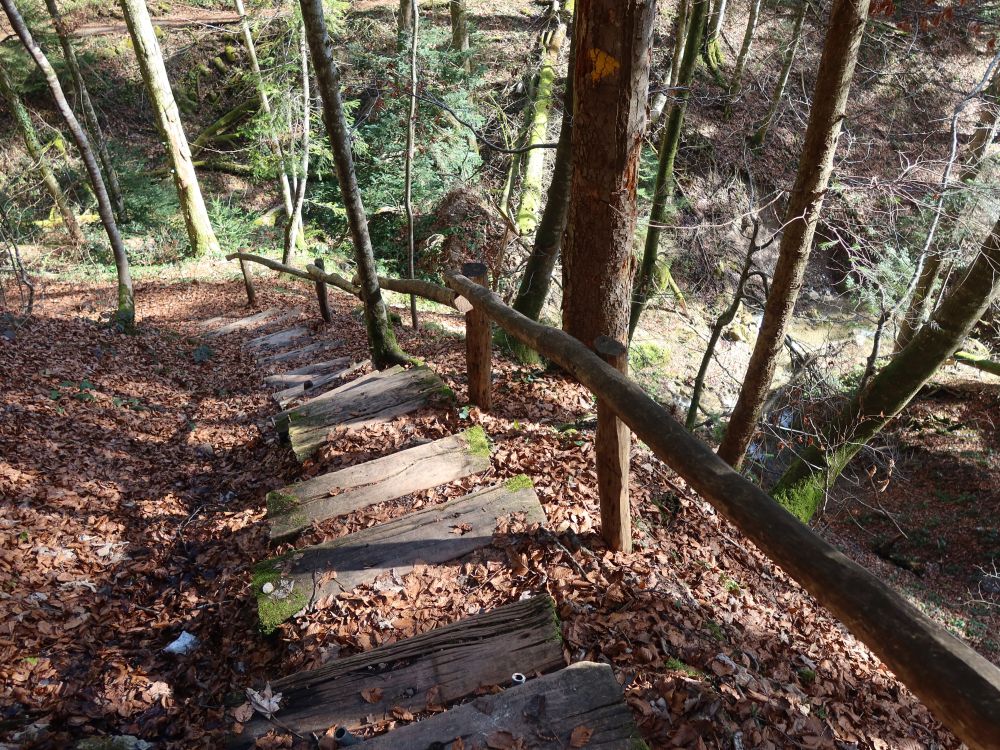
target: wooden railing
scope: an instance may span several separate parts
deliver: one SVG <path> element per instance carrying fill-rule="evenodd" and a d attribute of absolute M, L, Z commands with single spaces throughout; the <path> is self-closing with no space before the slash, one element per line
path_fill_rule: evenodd
<path fill-rule="evenodd" d="M 486 410 L 490 408 L 489 382 L 491 359 L 490 321 L 576 378 L 647 444 L 654 453 L 850 629 L 852 633 L 870 647 L 946 726 L 974 750 L 1000 749 L 1000 669 L 916 609 L 886 584 L 825 541 L 760 489 L 719 458 L 710 447 L 690 433 L 638 385 L 576 339 L 558 329 L 535 322 L 510 308 L 485 285 L 485 267 L 471 263 L 475 280 L 458 272 L 447 275 L 449 289 L 426 281 L 382 279 L 385 289 L 414 294 L 455 308 L 466 315 L 467 353 L 470 399 Z M 353 285 L 343 277 L 327 274 L 312 266 L 307 273 L 286 267 L 274 269 L 314 281 L 322 280 L 354 293 Z M 259 262 L 254 255 L 241 258 Z"/>

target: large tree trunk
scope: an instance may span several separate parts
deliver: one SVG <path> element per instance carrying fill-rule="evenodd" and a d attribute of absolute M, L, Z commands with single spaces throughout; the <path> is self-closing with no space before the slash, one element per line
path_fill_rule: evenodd
<path fill-rule="evenodd" d="M 339 72 L 332 53 L 333 43 L 326 29 L 322 0 L 300 0 L 301 7 L 314 69 L 323 105 L 323 117 L 333 152 L 338 179 L 354 245 L 359 285 L 363 302 L 367 334 L 373 363 L 380 369 L 396 364 L 407 364 L 410 360 L 400 349 L 389 321 L 388 312 L 379 286 L 366 215 L 356 178 L 349 133 L 341 100 Z"/>
<path fill-rule="evenodd" d="M 807 448 L 778 481 L 772 494 L 803 520 L 808 521 L 822 503 L 826 489 L 836 478 L 855 454 L 896 415 L 904 408 L 947 358 L 954 354 L 1000 292 L 1000 221 L 998 221 L 962 281 L 950 291 L 932 318 L 920 328 L 906 347 L 896 355 L 844 409 L 831 424 L 826 439 Z"/>
<path fill-rule="evenodd" d="M 471 73 L 471 57 L 467 54 L 470 48 L 467 7 L 466 0 L 450 0 L 450 11 L 452 38 L 452 49 L 464 55 L 464 68 L 467 73 Z"/>
<path fill-rule="evenodd" d="M 735 98 L 740 89 L 748 58 L 755 35 L 762 0 L 750 0 L 749 14 L 742 43 L 728 88 L 727 114 L 731 105 L 731 100 Z"/>
<path fill-rule="evenodd" d="M 795 18 L 791 37 L 785 49 L 782 66 L 774 90 L 769 108 L 763 119 L 750 139 L 750 144 L 755 147 L 763 145 L 765 138 L 781 104 L 799 43 L 801 39 L 805 15 L 809 4 L 807 0 L 798 0 L 799 4 Z"/>
<path fill-rule="evenodd" d="M 530 113 L 527 145 L 535 145 L 546 141 L 549 114 L 560 48 L 565 35 L 565 26 L 560 23 L 556 28 L 543 35 L 541 42 L 541 62 Z M 521 195 L 516 220 L 518 231 L 523 235 L 529 234 L 537 228 L 538 208 L 541 197 L 541 184 L 544 173 L 546 149 L 536 148 L 527 152 L 521 189 Z"/>
<path fill-rule="evenodd" d="M 5 68 L 0 64 L 0 94 L 6 102 L 22 136 L 28 156 L 34 161 L 39 174 L 59 213 L 71 242 L 75 246 L 81 246 L 85 240 L 72 207 L 49 164 L 30 117 L 29 113 L 23 104 Z"/>
<path fill-rule="evenodd" d="M 13 0 L 0 0 L 11 26 L 20 39 L 44 77 L 57 106 L 77 146 L 88 173 L 93 191 L 98 204 L 98 211 L 109 238 L 116 266 L 118 281 L 118 306 L 116 316 L 117 324 L 126 330 L 131 330 L 135 323 L 134 295 L 126 251 L 116 224 L 111 204 L 100 170 L 86 134 L 67 101 L 54 70 L 41 49 L 33 39 Z"/>
<path fill-rule="evenodd" d="M 545 207 L 536 230 L 532 251 L 527 261 L 513 305 L 514 309 L 533 320 L 538 320 L 551 286 L 552 275 L 558 258 L 566 226 L 573 169 L 572 154 L 574 64 L 577 40 L 575 32 L 571 38 L 570 55 L 565 87 L 563 114 L 551 182 L 548 189 Z M 538 360 L 537 353 L 515 340 L 506 337 L 509 348 L 521 361 L 534 362 Z"/>
<path fill-rule="evenodd" d="M 103 169 L 109 195 L 118 221 L 127 222 L 126 207 L 118 178 L 94 107 L 89 94 L 68 30 L 56 4 L 56 0 L 45 0 L 48 11 L 52 19 L 64 56 L 65 62 L 70 72 L 77 99 L 81 106 L 87 128 L 96 144 L 97 154 Z"/>
<path fill-rule="evenodd" d="M 829 179 L 869 5 L 869 0 L 834 0 L 795 183 L 788 201 L 778 258 L 761 325 L 736 406 L 719 450 L 719 456 L 738 469 L 760 417 L 798 296 Z"/>
<path fill-rule="evenodd" d="M 151 20 L 144 0 L 121 0 L 121 5 L 133 44 L 139 66 L 157 121 L 160 132 L 165 141 L 181 210 L 187 230 L 192 252 L 196 255 L 217 251 L 220 247 L 209 218 L 200 188 L 187 141 Z"/>
<path fill-rule="evenodd" d="M 234 0 L 234 7 L 240 19 L 240 29 L 247 52 L 262 112 L 269 121 L 272 113 L 269 97 L 263 79 L 252 33 L 243 0 Z M 295 211 L 294 200 L 288 177 L 286 158 L 280 142 L 269 128 L 268 143 L 278 158 L 279 185 L 286 218 L 294 215 Z M 286 246 L 283 256 L 284 263 L 290 263 L 291 248 Z M 298 236 L 297 230 L 292 237 Z"/>
<path fill-rule="evenodd" d="M 691 88 L 703 29 L 707 12 L 708 0 L 694 0 L 691 11 L 683 57 L 680 63 L 673 103 L 661 138 L 658 167 L 651 210 L 645 237 L 643 256 L 633 292 L 629 320 L 628 337 L 630 341 L 649 298 L 661 292 L 668 282 L 669 268 L 659 260 L 659 243 L 666 220 L 673 190 L 675 161 L 679 147 L 687 104 L 690 100 Z"/>
<path fill-rule="evenodd" d="M 574 97 L 572 141 L 573 171 L 563 262 L 564 285 L 563 328 L 590 348 L 601 335 L 622 343 L 627 339 L 631 279 L 631 247 L 637 221 L 636 190 L 645 123 L 653 20 L 656 6 L 647 0 L 579 0 L 575 20 L 578 56 L 574 69 Z M 598 451 L 611 461 L 598 460 L 598 481 L 601 498 L 602 535 L 612 548 L 630 549 L 631 540 L 628 492 L 628 460 L 629 432 L 604 404 L 598 403 Z M 624 373 L 628 368 L 627 352 L 623 350 L 607 360 Z"/>

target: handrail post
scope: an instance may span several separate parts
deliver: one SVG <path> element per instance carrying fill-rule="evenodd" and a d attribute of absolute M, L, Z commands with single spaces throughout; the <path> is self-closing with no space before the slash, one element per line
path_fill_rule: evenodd
<path fill-rule="evenodd" d="M 332 323 L 332 317 L 329 304 L 327 284 L 321 277 L 317 277 L 315 285 L 321 316 L 325 323 Z M 322 258 L 316 258 L 314 264 L 321 272 L 325 272 L 325 265 Z"/>
<path fill-rule="evenodd" d="M 465 313 L 468 393 L 470 402 L 487 411 L 491 410 L 492 339 L 490 321 L 485 312 L 472 308 Z M 488 287 L 488 269 L 484 263 L 463 263 L 462 274 L 481 286 Z"/>
<path fill-rule="evenodd" d="M 629 487 L 631 433 L 628 427 L 615 413 L 604 399 L 597 397 L 597 424 L 595 440 L 596 469 L 600 502 L 601 530 L 602 537 L 611 549 L 626 552 L 632 551 L 631 517 Z M 621 342 L 606 336 L 597 336 L 594 341 L 594 349 L 603 360 L 620 371 L 627 374 L 628 364 L 627 349 Z"/>

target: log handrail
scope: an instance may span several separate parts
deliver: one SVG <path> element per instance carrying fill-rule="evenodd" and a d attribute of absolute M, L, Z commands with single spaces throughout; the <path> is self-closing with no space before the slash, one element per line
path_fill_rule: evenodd
<path fill-rule="evenodd" d="M 916 609 L 890 587 L 814 533 L 757 486 L 749 482 L 688 431 L 629 378 L 611 366 L 576 339 L 558 329 L 539 324 L 509 308 L 493 292 L 456 273 L 446 276 L 449 286 L 508 333 L 564 369 L 609 406 L 651 450 L 832 613 L 890 667 L 902 682 L 928 706 L 935 716 L 971 748 L 979 750 L 1000 749 L 1000 669 Z"/>

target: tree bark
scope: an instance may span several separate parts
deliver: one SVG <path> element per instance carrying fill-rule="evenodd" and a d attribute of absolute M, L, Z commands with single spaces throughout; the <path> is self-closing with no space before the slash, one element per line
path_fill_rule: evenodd
<path fill-rule="evenodd" d="M 643 311 L 649 299 L 660 292 L 668 282 L 669 268 L 664 264 L 659 264 L 659 245 L 663 227 L 666 221 L 674 185 L 674 166 L 681 138 L 686 108 L 690 99 L 692 83 L 709 0 L 694 0 L 689 21 L 687 38 L 684 44 L 684 54 L 679 67 L 674 99 L 661 139 L 653 200 L 646 232 L 642 259 L 632 296 L 627 340 L 631 340 Z"/>
<path fill-rule="evenodd" d="M 262 111 L 269 121 L 272 111 L 269 98 L 264 84 L 255 45 L 243 0 L 234 0 L 234 6 L 240 20 L 240 29 L 247 52 Z M 287 217 L 293 217 L 295 209 L 292 193 L 288 178 L 285 156 L 280 142 L 269 129 L 269 139 L 270 146 L 277 156 L 279 163 L 279 183 L 282 201 Z M 286 264 L 290 261 L 290 249 L 286 247 L 283 260 Z"/>
<path fill-rule="evenodd" d="M 322 0 L 300 0 L 301 7 L 314 69 L 323 105 L 323 117 L 333 152 L 338 179 L 352 236 L 370 351 L 374 365 L 381 369 L 397 364 L 407 364 L 410 360 L 398 346 L 380 290 L 366 215 L 356 177 L 348 129 L 341 100 L 339 72 L 332 53 L 333 44 L 326 29 Z"/>
<path fill-rule="evenodd" d="M 841 412 L 833 421 L 824 441 L 806 448 L 778 481 L 772 495 L 803 520 L 809 520 L 823 501 L 825 491 L 864 445 L 905 407 L 942 364 L 959 349 L 972 329 L 1000 292 L 1000 221 L 999 219 L 961 282 L 953 287 L 931 319 L 919 329 L 907 346 L 895 356 Z"/>
<path fill-rule="evenodd" d="M 548 295 L 555 266 L 558 259 L 567 222 L 573 166 L 572 157 L 573 83 L 576 54 L 576 33 L 571 38 L 569 63 L 565 86 L 563 114 L 551 182 L 548 189 L 545 207 L 536 230 L 533 247 L 526 264 L 513 305 L 515 310 L 533 320 L 537 321 Z M 521 362 L 537 362 L 537 353 L 513 339 L 504 336 L 506 345 Z"/>
<path fill-rule="evenodd" d="M 86 134 L 69 105 L 53 68 L 41 49 L 35 42 L 13 0 L 0 0 L 2 6 L 14 31 L 20 39 L 45 79 L 55 102 L 77 146 L 88 173 L 93 191 L 98 204 L 98 211 L 109 238 L 116 266 L 118 285 L 118 306 L 116 314 L 116 323 L 125 330 L 133 330 L 135 323 L 134 295 L 127 254 L 113 214 L 110 200 L 94 154 Z"/>
<path fill-rule="evenodd" d="M 27 153 L 34 162 L 40 176 L 60 215 L 71 242 L 74 246 L 81 246 L 85 240 L 73 209 L 50 166 L 38 137 L 29 113 L 23 104 L 5 68 L 0 63 L 0 94 L 6 101 L 24 142 Z"/>
<path fill-rule="evenodd" d="M 713 5 L 711 13 L 707 19 L 704 44 L 704 59 L 709 70 L 719 83 L 724 81 L 721 71 L 721 65 L 723 60 L 721 35 L 727 9 L 727 0 L 716 0 Z"/>
<path fill-rule="evenodd" d="M 564 330 L 590 347 L 602 335 L 619 342 L 627 340 L 631 276 L 631 247 L 637 221 L 636 193 L 639 163 L 643 140 L 655 4 L 644 0 L 580 0 L 576 10 L 575 27 L 578 55 L 574 70 L 574 96 L 572 142 L 573 170 L 563 262 L 564 287 L 563 320 Z M 602 498 L 602 525 L 608 545 L 626 550 L 632 544 L 627 528 L 622 535 L 612 536 L 606 520 L 608 499 L 620 505 L 622 498 Z M 627 354 L 611 357 L 614 367 L 627 372 Z M 628 439 L 627 431 L 608 425 L 623 441 Z M 628 515 L 628 509 L 617 509 L 614 516 Z M 626 464 L 623 485 L 629 486 Z"/>
<path fill-rule="evenodd" d="M 450 11 L 452 38 L 452 49 L 463 55 L 464 60 L 463 65 L 466 73 L 471 73 L 471 57 L 469 53 L 470 45 L 468 27 L 467 5 L 466 0 L 450 0 Z"/>
<path fill-rule="evenodd" d="M 302 136 L 301 143 L 302 153 L 299 173 L 295 185 L 294 203 L 291 214 L 287 217 L 284 234 L 284 247 L 283 256 L 284 262 L 288 263 L 293 249 L 297 246 L 306 247 L 302 214 L 309 174 L 309 160 L 311 117 L 311 101 L 306 33 L 304 26 L 300 30 L 300 44 L 302 103 Z"/>
<path fill-rule="evenodd" d="M 180 206 L 192 251 L 196 256 L 219 251 L 220 247 L 207 212 L 192 160 L 191 154 L 152 23 L 144 0 L 120 0 L 141 73 L 155 114 L 160 132 L 165 142 Z"/>
<path fill-rule="evenodd" d="M 65 62 L 70 72 L 74 88 L 82 110 L 86 126 L 95 142 L 98 157 L 103 170 L 109 195 L 118 222 L 127 222 L 126 207 L 117 174 L 107 146 L 107 142 L 102 131 L 95 109 L 92 102 L 67 28 L 55 0 L 45 0 L 48 11 L 52 19 L 64 56 Z"/>
<path fill-rule="evenodd" d="M 685 44 L 689 33 L 692 0 L 679 0 L 676 23 L 674 33 L 674 47 L 671 62 L 669 81 L 672 96 L 678 84 L 678 78 L 680 74 L 681 63 L 684 57 Z"/>
<path fill-rule="evenodd" d="M 410 36 L 409 65 L 410 90 L 407 123 L 406 152 L 404 175 L 404 204 L 407 220 L 408 263 L 409 279 L 415 279 L 416 248 L 415 229 L 415 219 L 412 196 L 413 167 L 415 148 L 417 109 L 418 63 L 419 11 L 416 0 L 411 0 L 412 28 Z M 419 329 L 419 323 L 415 295 L 411 294 L 409 298 L 410 305 L 411 325 L 414 330 Z"/>
<path fill-rule="evenodd" d="M 728 88 L 728 100 L 726 106 L 727 115 L 732 102 L 740 89 L 747 62 L 756 31 L 762 0 L 750 0 L 749 15 L 742 43 Z"/>
<path fill-rule="evenodd" d="M 398 43 L 401 49 L 406 36 L 412 31 L 413 25 L 413 9 L 411 4 L 411 0 L 399 0 L 399 10 L 397 20 Z"/>
<path fill-rule="evenodd" d="M 750 139 L 750 144 L 754 147 L 759 147 L 763 144 L 770 126 L 776 115 L 781 103 L 799 43 L 801 39 L 805 15 L 808 8 L 808 0 L 799 0 L 799 5 L 794 22 L 791 38 L 785 49 L 781 71 L 777 80 L 770 105 L 761 123 Z"/>
<path fill-rule="evenodd" d="M 868 12 L 869 0 L 834 0 L 795 183 L 788 201 L 778 258 L 761 325 L 736 406 L 719 450 L 719 456 L 738 469 L 760 417 L 798 296 L 830 177 L 851 83 Z"/>

